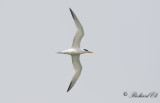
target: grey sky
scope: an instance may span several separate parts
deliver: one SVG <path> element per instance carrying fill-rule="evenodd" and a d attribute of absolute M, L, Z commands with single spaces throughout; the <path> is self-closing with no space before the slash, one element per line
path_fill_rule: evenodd
<path fill-rule="evenodd" d="M 160 93 L 160 85 L 159 81 L 160 67 L 160 20 L 160 9 L 160 0 L 75 0 L 0 0 L 0 103 L 157 103 L 160 101 L 160 97 L 152 99 L 150 98 L 146 99 L 130 98 L 123 96 L 123 92 L 127 91 L 128 92 L 148 93 L 154 91 Z M 84 27 L 85 35 L 82 40 L 81 47 L 93 51 L 93 54 L 85 54 L 81 56 L 81 61 L 83 68 L 81 75 L 76 84 L 68 94 L 66 92 L 72 77 L 72 71 L 73 69 L 70 56 L 56 54 L 56 52 L 67 49 L 71 46 L 76 29 L 71 15 L 69 11 L 69 6 L 73 10 Z"/>

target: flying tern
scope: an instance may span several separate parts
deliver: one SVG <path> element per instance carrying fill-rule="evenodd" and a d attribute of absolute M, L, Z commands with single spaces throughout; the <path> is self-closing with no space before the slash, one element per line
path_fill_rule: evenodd
<path fill-rule="evenodd" d="M 79 59 L 81 54 L 88 53 L 94 53 L 90 51 L 89 51 L 86 49 L 80 49 L 80 44 L 81 40 L 84 35 L 84 31 L 82 26 L 78 19 L 72 10 L 69 8 L 74 21 L 77 28 L 77 31 L 74 37 L 73 42 L 71 48 L 68 49 L 63 51 L 57 52 L 61 54 L 66 54 L 71 55 L 73 67 L 74 67 L 74 73 L 71 81 L 69 86 L 67 90 L 67 93 L 72 88 L 78 79 L 81 73 L 82 67 L 81 62 L 80 64 L 80 59 Z"/>

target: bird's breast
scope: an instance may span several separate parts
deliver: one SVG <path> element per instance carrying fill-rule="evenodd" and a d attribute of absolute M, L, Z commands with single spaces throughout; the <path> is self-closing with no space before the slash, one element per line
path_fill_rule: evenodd
<path fill-rule="evenodd" d="M 77 49 L 68 49 L 67 52 L 68 50 L 68 54 L 72 55 L 81 54 L 81 51 Z"/>

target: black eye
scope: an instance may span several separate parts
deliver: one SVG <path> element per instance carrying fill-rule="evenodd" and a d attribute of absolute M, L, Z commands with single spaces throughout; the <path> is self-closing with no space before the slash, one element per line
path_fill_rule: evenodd
<path fill-rule="evenodd" d="M 83 49 L 83 50 L 88 51 L 87 49 Z"/>

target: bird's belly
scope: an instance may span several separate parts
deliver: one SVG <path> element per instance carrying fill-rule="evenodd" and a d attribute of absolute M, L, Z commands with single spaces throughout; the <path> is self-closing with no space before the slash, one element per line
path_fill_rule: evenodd
<path fill-rule="evenodd" d="M 69 50 L 68 51 L 69 56 L 70 55 L 74 55 L 81 54 L 81 52 L 77 50 L 71 49 Z"/>

